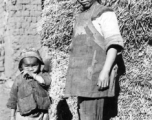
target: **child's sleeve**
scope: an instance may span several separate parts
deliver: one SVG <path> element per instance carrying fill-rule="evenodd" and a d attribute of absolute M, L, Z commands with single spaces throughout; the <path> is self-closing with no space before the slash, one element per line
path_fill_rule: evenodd
<path fill-rule="evenodd" d="M 47 87 L 49 87 L 51 84 L 51 80 L 52 82 L 50 74 L 48 72 L 44 72 L 39 74 L 43 79 L 45 83 L 43 84 Z"/>
<path fill-rule="evenodd" d="M 51 70 L 51 65 L 50 67 L 51 62 L 51 58 L 47 57 L 49 58 L 45 58 L 47 59 L 43 60 L 44 64 L 44 66 L 42 70 L 44 72 L 50 72 Z"/>
<path fill-rule="evenodd" d="M 50 72 L 51 70 L 51 59 L 52 59 L 49 55 L 49 51 L 48 47 L 44 46 L 40 48 L 39 51 L 41 57 L 44 63 L 44 65 L 42 67 L 41 71 L 44 72 Z"/>
<path fill-rule="evenodd" d="M 18 86 L 18 82 L 17 78 L 14 82 L 10 92 L 10 98 L 9 98 L 7 103 L 7 107 L 11 109 L 17 109 L 17 96 Z"/>

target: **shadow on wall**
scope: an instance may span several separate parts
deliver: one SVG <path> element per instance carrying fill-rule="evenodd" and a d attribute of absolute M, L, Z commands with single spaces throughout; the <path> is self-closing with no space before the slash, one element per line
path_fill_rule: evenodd
<path fill-rule="evenodd" d="M 57 108 L 57 116 L 58 116 L 57 120 L 72 120 L 73 116 L 66 101 L 67 100 L 62 100 L 58 103 Z"/>

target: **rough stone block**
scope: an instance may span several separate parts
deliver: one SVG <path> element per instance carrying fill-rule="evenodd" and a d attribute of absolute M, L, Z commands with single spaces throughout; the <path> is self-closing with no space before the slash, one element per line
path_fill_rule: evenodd
<path fill-rule="evenodd" d="M 33 29 L 28 29 L 27 32 L 28 30 L 27 35 L 36 35 L 37 33 L 37 31 Z"/>
<path fill-rule="evenodd" d="M 30 16 L 35 16 L 35 12 L 34 11 L 30 11 Z"/>
<path fill-rule="evenodd" d="M 17 22 L 16 24 L 16 28 L 19 29 L 23 28 L 22 27 L 22 23 L 21 22 Z"/>
<path fill-rule="evenodd" d="M 0 7 L 0 13 L 4 12 L 4 11 L 3 7 Z"/>
<path fill-rule="evenodd" d="M 22 12 L 18 10 L 16 13 L 16 17 L 22 16 Z"/>
<path fill-rule="evenodd" d="M 4 67 L 0 67 L 0 72 L 2 72 L 6 69 Z"/>
<path fill-rule="evenodd" d="M 9 12 L 9 14 L 12 18 L 12 16 L 16 16 L 16 12 L 17 11 L 13 10 Z"/>
<path fill-rule="evenodd" d="M 23 11 L 28 10 L 27 7 L 29 5 L 22 5 L 22 9 Z"/>
<path fill-rule="evenodd" d="M 32 1 L 28 0 L 18 0 L 18 2 L 17 0 L 18 4 L 28 4 Z"/>
<path fill-rule="evenodd" d="M 35 44 L 35 48 L 36 46 L 37 48 L 41 46 L 41 37 L 38 35 L 34 35 L 36 36 L 31 36 L 31 41 L 34 46 Z"/>
<path fill-rule="evenodd" d="M 36 17 L 32 17 L 32 22 L 35 23 L 37 22 L 37 18 Z"/>
<path fill-rule="evenodd" d="M 16 27 L 15 23 L 9 23 L 8 26 L 8 30 L 14 30 Z"/>
<path fill-rule="evenodd" d="M 42 1 L 40 0 L 32 0 L 31 3 L 31 4 L 35 4 L 40 5 L 42 4 Z"/>
<path fill-rule="evenodd" d="M 41 16 L 41 11 L 30 11 L 30 16 L 37 16 L 35 17 L 40 16 Z"/>
<path fill-rule="evenodd" d="M 36 29 L 37 28 L 37 24 L 35 23 L 31 23 L 30 26 L 31 29 Z"/>
<path fill-rule="evenodd" d="M 35 10 L 33 11 L 37 10 L 37 5 L 31 5 L 31 10 Z"/>
<path fill-rule="evenodd" d="M 10 11 L 13 10 L 18 10 L 18 7 L 13 5 L 9 5 L 9 9 Z"/>
<path fill-rule="evenodd" d="M 11 4 L 7 7 L 9 7 L 9 10 L 22 10 L 22 5 L 20 4 L 13 5 Z"/>
<path fill-rule="evenodd" d="M 3 27 L 4 26 L 0 25 L 0 35 L 2 33 Z"/>
<path fill-rule="evenodd" d="M 38 18 L 37 16 L 37 22 L 41 19 L 40 15 Z"/>
<path fill-rule="evenodd" d="M 20 29 L 19 31 L 19 35 L 21 35 L 25 34 L 24 29 Z"/>
<path fill-rule="evenodd" d="M 3 9 L 0 9 L 0 17 L 1 15 L 2 14 L 4 13 Z"/>
<path fill-rule="evenodd" d="M 42 5 L 37 5 L 37 10 L 40 11 L 42 10 Z"/>
<path fill-rule="evenodd" d="M 27 11 L 22 11 L 22 16 L 29 16 L 30 14 L 29 10 L 25 10 Z"/>
<path fill-rule="evenodd" d="M 14 22 L 18 23 L 19 22 L 23 22 L 22 17 L 20 16 L 18 17 L 14 17 Z"/>
<path fill-rule="evenodd" d="M 20 29 L 14 29 L 13 34 L 14 35 L 19 35 L 20 33 Z"/>
<path fill-rule="evenodd" d="M 19 42 L 20 42 L 20 45 L 23 46 L 23 45 L 26 46 L 26 43 L 28 39 L 27 35 L 24 34 Z"/>
<path fill-rule="evenodd" d="M 35 11 L 35 16 L 41 16 L 41 11 Z"/>
<path fill-rule="evenodd" d="M 29 28 L 30 24 L 27 22 L 23 22 L 22 24 L 22 28 L 25 28 L 23 29 L 28 28 Z"/>
<path fill-rule="evenodd" d="M 20 45 L 19 44 L 19 42 L 18 42 L 21 38 L 23 36 L 19 35 L 17 36 L 15 36 L 16 44 Z M 20 30 L 22 30 L 21 28 Z"/>
<path fill-rule="evenodd" d="M 4 57 L 5 53 L 5 50 L 3 48 L 0 53 L 2 58 L 3 57 Z M 3 58 L 3 59 L 4 59 L 4 58 Z"/>
<path fill-rule="evenodd" d="M 30 35 L 26 36 L 25 34 L 22 40 L 20 40 L 22 46 L 23 45 L 22 47 L 26 48 L 27 47 L 32 47 L 39 48 L 41 45 L 41 41 L 40 36 L 36 35 L 37 36 Z"/>
<path fill-rule="evenodd" d="M 13 17 L 12 17 L 8 19 L 8 23 L 10 23 L 8 24 L 16 22 L 15 18 Z"/>
<path fill-rule="evenodd" d="M 22 8 L 23 12 L 25 10 L 29 10 L 29 12 L 32 8 L 32 5 L 30 4 L 25 4 L 21 6 L 23 6 L 23 10 Z"/>
<path fill-rule="evenodd" d="M 4 67 L 4 61 L 0 61 L 0 67 Z"/>
<path fill-rule="evenodd" d="M 18 10 L 22 10 L 23 9 L 22 5 L 18 4 L 16 5 L 17 9 Z"/>
<path fill-rule="evenodd" d="M 24 17 L 26 21 L 27 22 L 31 23 L 32 22 L 32 18 L 30 17 Z"/>
<path fill-rule="evenodd" d="M 27 16 L 24 16 L 20 17 L 22 23 L 26 22 L 25 17 Z"/>
<path fill-rule="evenodd" d="M 4 56 L 0 56 L 0 61 L 2 61 L 6 58 Z"/>
<path fill-rule="evenodd" d="M 0 7 L 3 7 L 3 4 L 0 4 Z M 0 2 L 4 2 L 1 0 L 0 0 Z"/>

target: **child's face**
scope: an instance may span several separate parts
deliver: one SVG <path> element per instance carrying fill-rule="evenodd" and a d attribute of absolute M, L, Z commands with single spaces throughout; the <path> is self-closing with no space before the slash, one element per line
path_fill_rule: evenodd
<path fill-rule="evenodd" d="M 40 65 L 39 60 L 37 58 L 33 57 L 28 57 L 23 59 L 22 68 L 24 70 L 35 73 L 39 71 Z"/>

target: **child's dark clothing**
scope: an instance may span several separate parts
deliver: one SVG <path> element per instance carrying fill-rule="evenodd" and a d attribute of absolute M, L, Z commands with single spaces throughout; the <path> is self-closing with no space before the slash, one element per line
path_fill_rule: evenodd
<path fill-rule="evenodd" d="M 50 86 L 51 82 L 50 77 L 48 73 L 42 73 L 42 72 L 37 75 L 39 75 L 44 79 L 45 83 L 40 85 L 37 81 L 32 78 L 27 79 L 22 76 L 24 75 L 21 74 L 18 76 L 16 78 L 13 85 L 10 93 L 10 97 L 8 101 L 7 106 L 8 107 L 12 109 L 17 109 L 17 111 L 19 111 L 22 116 L 32 116 L 32 114 L 35 118 L 36 114 L 38 116 L 41 112 L 46 111 L 48 110 L 51 102 L 47 91 L 45 90 Z"/>

